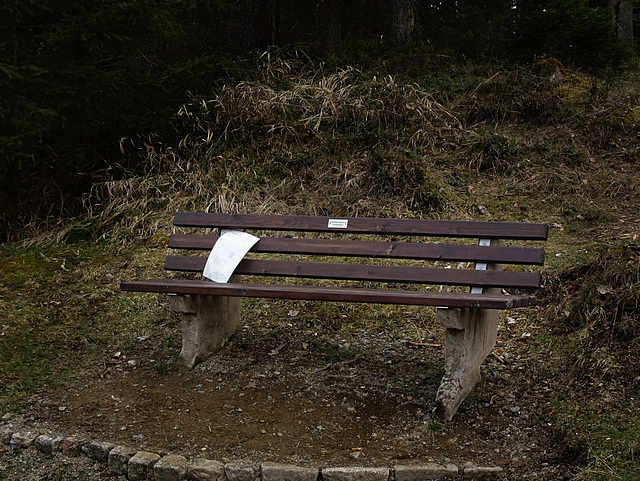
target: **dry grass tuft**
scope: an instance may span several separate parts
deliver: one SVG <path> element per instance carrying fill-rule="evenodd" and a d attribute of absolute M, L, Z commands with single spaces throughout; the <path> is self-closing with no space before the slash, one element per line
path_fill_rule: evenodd
<path fill-rule="evenodd" d="M 136 172 L 119 171 L 118 177 L 95 184 L 84 200 L 87 217 L 58 225 L 50 221 L 40 236 L 37 225 L 28 233 L 33 242 L 48 242 L 97 234 L 125 239 L 147 237 L 166 225 L 175 210 L 446 218 L 470 219 L 481 215 L 477 205 L 486 206 L 493 220 L 538 220 L 568 225 L 578 216 L 593 223 L 610 221 L 613 207 L 626 208 L 639 193 L 633 170 L 625 167 L 637 157 L 637 127 L 632 121 L 640 96 L 632 94 L 625 80 L 616 88 L 600 89 L 608 95 L 567 101 L 548 80 L 522 70 L 506 70 L 500 66 L 460 67 L 456 78 L 465 79 L 459 86 L 442 72 L 436 72 L 421 85 L 379 72 L 364 72 L 350 66 L 329 71 L 300 54 L 290 59 L 268 54 L 254 79 L 223 87 L 211 98 L 199 98 L 180 109 L 182 140 L 171 146 L 156 137 L 134 142 L 127 139 L 122 142 L 123 156 L 143 160 Z M 439 91 L 453 86 L 455 92 Z"/>
<path fill-rule="evenodd" d="M 416 85 L 400 85 L 390 76 L 367 78 L 355 68 L 345 68 L 328 74 L 322 70 L 296 69 L 284 62 L 268 63 L 264 75 L 269 81 L 253 81 L 225 87 L 212 99 L 204 99 L 184 106 L 179 113 L 189 130 L 176 148 L 166 146 L 152 139 L 141 145 L 126 145 L 125 151 L 135 149 L 147 159 L 145 173 L 96 184 L 84 202 L 89 216 L 99 218 L 105 225 L 122 227 L 135 236 L 148 236 L 176 210 L 276 212 L 320 214 L 413 216 L 415 211 L 431 211 L 445 207 L 448 201 L 447 183 L 434 171 L 425 153 L 432 150 L 442 129 L 461 128 L 455 116 Z"/>
<path fill-rule="evenodd" d="M 315 72 L 291 76 L 286 83 L 291 87 L 284 89 L 270 83 L 244 82 L 232 87 L 224 87 L 214 99 L 205 100 L 185 106 L 180 113 L 198 126 L 202 140 L 209 142 L 216 140 L 239 142 L 256 141 L 261 137 L 288 134 L 293 142 L 311 135 L 326 139 L 348 133 L 356 135 L 360 132 L 380 138 L 387 138 L 391 135 L 404 135 L 411 146 L 427 140 L 426 132 L 428 124 L 460 126 L 459 121 L 429 94 L 417 86 L 399 84 L 389 75 L 379 78 L 365 79 L 362 73 L 352 68 L 345 68 L 333 73 Z"/>
<path fill-rule="evenodd" d="M 564 325 L 572 327 L 582 327 L 597 334 L 587 336 L 598 344 L 598 348 L 622 343 L 637 342 L 640 329 L 640 248 L 634 244 L 615 249 L 609 249 L 602 253 L 591 263 L 565 272 L 559 280 L 563 287 L 555 286 L 554 304 L 559 317 L 564 320 Z"/>

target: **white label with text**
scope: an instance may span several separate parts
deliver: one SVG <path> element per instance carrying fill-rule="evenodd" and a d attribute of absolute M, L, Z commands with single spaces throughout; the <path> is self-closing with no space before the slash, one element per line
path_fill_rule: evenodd
<path fill-rule="evenodd" d="M 344 229 L 348 227 L 348 219 L 329 219 L 328 224 L 328 228 L 333 228 Z"/>

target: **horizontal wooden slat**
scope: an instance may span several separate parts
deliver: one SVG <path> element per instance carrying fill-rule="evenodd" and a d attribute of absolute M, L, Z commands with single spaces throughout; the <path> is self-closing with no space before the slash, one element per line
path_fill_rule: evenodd
<path fill-rule="evenodd" d="M 444 237 L 538 240 L 546 240 L 548 232 L 547 224 L 500 222 L 455 221 L 408 219 L 358 218 L 243 214 L 225 214 L 190 212 L 176 212 L 173 225 L 185 227 L 220 228 L 320 232 L 369 233 L 400 235 L 414 235 Z M 342 224 L 346 227 L 329 227 Z"/>
<path fill-rule="evenodd" d="M 544 265 L 544 250 L 539 248 L 530 248 L 495 246 L 459 245 L 395 242 L 357 241 L 351 240 L 331 239 L 276 238 L 266 237 L 261 239 L 252 247 L 251 252 L 266 253 L 301 254 L 382 258 L 416 259 L 464 262 L 482 262 L 508 264 Z M 172 234 L 169 241 L 169 248 L 184 249 L 210 250 L 220 236 L 211 235 Z"/>
<path fill-rule="evenodd" d="M 260 284 L 221 284 L 205 281 L 176 280 L 159 279 L 144 281 L 131 281 L 121 283 L 121 289 L 125 291 L 151 292 L 181 294 L 276 298 L 327 301 L 438 306 L 457 308 L 473 308 L 506 309 L 534 305 L 536 301 L 534 297 L 520 295 L 512 296 L 489 294 L 475 294 L 423 291 L 384 290 L 352 288 L 338 288 L 315 286 L 295 286 Z"/>
<path fill-rule="evenodd" d="M 236 274 L 266 276 L 275 276 L 381 282 L 408 283 L 417 283 L 458 286 L 506 287 L 527 289 L 538 288 L 540 284 L 540 274 L 536 272 L 521 272 L 494 270 L 450 269 L 418 267 L 328 263 L 243 259 L 233 273 Z M 202 272 L 207 259 L 202 257 L 167 256 L 165 268 L 171 270 Z"/>

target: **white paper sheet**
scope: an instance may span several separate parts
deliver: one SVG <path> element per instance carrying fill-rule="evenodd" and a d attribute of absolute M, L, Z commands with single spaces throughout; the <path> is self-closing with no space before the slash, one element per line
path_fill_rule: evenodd
<path fill-rule="evenodd" d="M 240 262 L 251 248 L 259 239 L 259 238 L 245 232 L 227 230 L 223 230 L 220 236 L 211 251 L 204 269 L 203 275 L 214 282 L 223 283 L 227 282 Z"/>

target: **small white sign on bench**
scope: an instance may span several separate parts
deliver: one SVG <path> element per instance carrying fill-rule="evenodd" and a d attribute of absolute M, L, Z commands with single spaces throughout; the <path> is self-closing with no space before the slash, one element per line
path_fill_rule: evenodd
<path fill-rule="evenodd" d="M 332 228 L 345 229 L 348 227 L 348 219 L 329 219 L 328 224 L 328 228 Z"/>
<path fill-rule="evenodd" d="M 214 282 L 223 283 L 227 282 L 240 262 L 248 252 L 259 239 L 259 238 L 245 232 L 240 231 L 222 230 L 221 234 L 211 251 L 204 269 L 203 275 Z"/>

